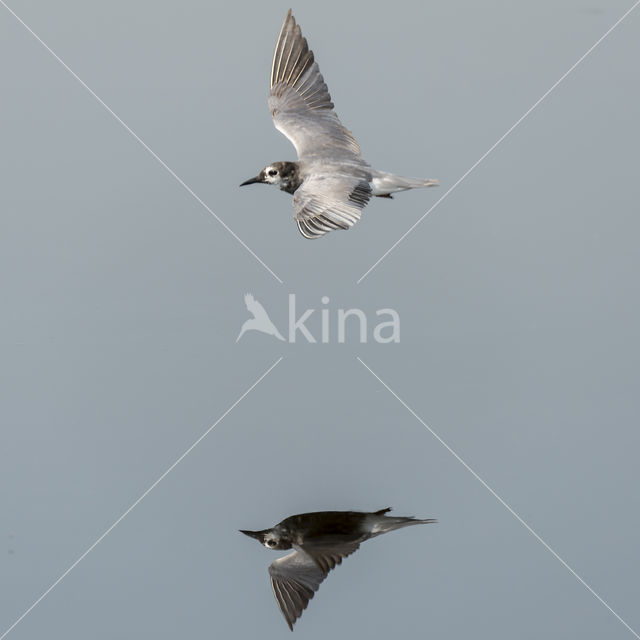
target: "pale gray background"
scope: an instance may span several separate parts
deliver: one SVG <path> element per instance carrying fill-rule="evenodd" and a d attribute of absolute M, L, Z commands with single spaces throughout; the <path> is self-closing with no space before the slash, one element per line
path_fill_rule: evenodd
<path fill-rule="evenodd" d="M 354 358 L 360 355 L 637 630 L 640 511 L 638 433 L 638 210 L 640 9 L 633 14 L 359 287 L 354 282 L 632 4 L 624 1 L 298 3 L 293 9 L 314 50 L 341 117 L 359 139 L 366 158 L 378 168 L 441 179 L 442 187 L 372 202 L 356 229 L 305 242 L 292 223 L 290 197 L 265 187 L 236 187 L 272 159 L 295 159 L 292 147 L 271 125 L 265 99 L 273 47 L 288 4 L 279 1 L 254 3 L 12 0 L 11 6 L 286 282 L 281 286 L 0 6 L 2 108 L 0 275 L 1 281 L 0 634 L 281 355 L 286 358 L 8 637 L 13 638 L 284 638 L 290 634 L 270 592 L 266 566 L 278 556 L 237 533 L 238 528 L 264 528 L 291 514 L 307 510 L 396 507 L 396 513 L 439 518 L 439 524 L 400 532 L 371 541 L 328 578 L 294 631 L 300 638 L 415 636 L 438 638 L 631 638 L 631 634 L 529 534 Z M 318 307 L 324 294 L 341 307 L 396 308 L 402 317 L 401 345 L 289 345 L 255 332 L 234 343 L 246 313 L 241 296 L 253 292 L 284 330 L 287 293 L 296 291 L 300 306 Z"/>

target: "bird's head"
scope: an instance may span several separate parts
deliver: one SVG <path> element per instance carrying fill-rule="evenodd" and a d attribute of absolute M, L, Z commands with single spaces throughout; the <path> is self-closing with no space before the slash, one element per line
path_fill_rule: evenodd
<path fill-rule="evenodd" d="M 258 183 L 265 184 L 271 184 L 277 186 L 282 190 L 292 192 L 292 188 L 295 183 L 294 191 L 298 187 L 297 178 L 297 164 L 293 162 L 274 162 L 261 170 L 259 174 L 255 177 L 245 181 L 240 186 Z"/>
<path fill-rule="evenodd" d="M 265 529 L 267 530 L 256 531 L 240 530 L 240 532 L 259 541 L 262 544 L 269 549 L 280 550 L 290 549 L 292 546 L 288 537 L 274 529 Z"/>

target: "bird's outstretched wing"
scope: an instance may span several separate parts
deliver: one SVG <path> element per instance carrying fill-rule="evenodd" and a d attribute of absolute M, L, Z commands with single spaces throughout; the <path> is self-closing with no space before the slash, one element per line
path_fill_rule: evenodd
<path fill-rule="evenodd" d="M 292 142 L 300 159 L 307 159 L 329 157 L 334 160 L 349 159 L 364 164 L 358 144 L 350 131 L 343 126 L 335 113 L 329 92 L 313 55 L 294 18 L 290 9 L 282 26 L 275 50 L 272 66 L 269 106 L 275 127 Z"/>
<path fill-rule="evenodd" d="M 271 583 L 276 600 L 291 630 L 293 630 L 293 625 L 300 616 L 331 569 L 340 564 L 343 558 L 356 551 L 360 542 L 348 541 L 336 544 L 334 536 L 332 539 L 325 542 L 319 540 L 310 545 L 306 545 L 302 548 L 294 545 L 295 551 L 273 562 L 269 568 Z"/>
<path fill-rule="evenodd" d="M 293 625 L 301 615 L 326 575 L 317 565 L 312 558 L 300 550 L 296 550 L 291 553 L 273 562 L 269 567 L 269 571 L 273 592 L 280 609 L 291 630 L 293 630 Z"/>
<path fill-rule="evenodd" d="M 317 238 L 334 229 L 348 229 L 360 219 L 361 211 L 371 197 L 372 190 L 368 180 L 369 174 L 365 171 L 354 169 L 354 174 L 340 173 L 325 175 L 309 175 L 295 192 L 293 197 L 294 217 L 303 236 L 310 239 Z"/>

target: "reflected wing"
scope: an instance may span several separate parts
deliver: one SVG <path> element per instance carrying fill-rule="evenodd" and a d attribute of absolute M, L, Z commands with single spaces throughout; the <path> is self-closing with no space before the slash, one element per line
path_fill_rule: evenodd
<path fill-rule="evenodd" d="M 272 66 L 269 105 L 275 127 L 289 139 L 296 149 L 299 158 L 325 157 L 357 160 L 364 165 L 358 144 L 348 129 L 343 126 L 335 113 L 328 89 L 304 37 L 289 10 L 282 26 L 275 50 Z"/>
<path fill-rule="evenodd" d="M 293 630 L 293 625 L 300 616 L 331 569 L 340 564 L 344 558 L 356 551 L 359 546 L 359 542 L 349 541 L 342 543 L 335 544 L 335 535 L 330 541 L 317 540 L 311 545 L 307 545 L 303 548 L 295 547 L 295 551 L 275 561 L 270 565 L 269 570 L 273 592 L 280 608 L 291 630 Z"/>
<path fill-rule="evenodd" d="M 360 219 L 361 211 L 371 197 L 372 191 L 368 179 L 369 175 L 364 171 L 356 171 L 354 175 L 340 174 L 312 175 L 305 179 L 301 186 L 295 191 L 293 199 L 294 216 L 300 231 L 305 237 L 311 239 L 319 237 L 334 229 L 348 229 Z"/>
<path fill-rule="evenodd" d="M 356 551 L 359 547 L 359 541 L 348 540 L 341 542 L 336 542 L 336 537 L 332 536 L 330 540 L 316 539 L 313 544 L 306 545 L 302 548 L 294 545 L 295 551 L 275 561 L 270 565 L 269 570 L 273 592 L 280 608 L 291 630 L 296 620 L 300 617 L 322 582 L 331 570 L 341 563 L 343 559 Z"/>
<path fill-rule="evenodd" d="M 301 615 L 326 575 L 311 558 L 299 549 L 271 563 L 269 570 L 272 588 L 279 607 L 292 631 L 293 625 Z"/>
<path fill-rule="evenodd" d="M 312 544 L 305 544 L 303 550 L 316 564 L 325 575 L 331 570 L 341 563 L 343 559 L 355 552 L 360 547 L 360 540 L 347 539 L 343 541 L 338 541 L 337 536 L 333 535 L 326 540 L 315 538 Z"/>

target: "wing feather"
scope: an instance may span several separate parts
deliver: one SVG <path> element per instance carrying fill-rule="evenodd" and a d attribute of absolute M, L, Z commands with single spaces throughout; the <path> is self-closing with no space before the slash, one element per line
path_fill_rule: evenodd
<path fill-rule="evenodd" d="M 293 201 L 294 217 L 302 234 L 308 238 L 317 238 L 331 230 L 340 229 L 347 229 L 354 225 L 360 218 L 362 209 L 368 202 L 372 194 L 372 189 L 367 179 L 368 174 L 363 173 L 361 177 L 354 175 L 336 173 L 323 176 L 311 176 L 305 179 L 300 187 L 295 191 Z"/>
<path fill-rule="evenodd" d="M 272 589 L 279 607 L 290 629 L 293 630 L 293 625 L 308 605 L 326 575 L 317 565 L 314 560 L 302 551 L 298 549 L 293 552 L 273 562 L 269 567 Z"/>
<path fill-rule="evenodd" d="M 301 547 L 294 545 L 295 551 L 273 562 L 269 567 L 272 589 L 279 607 L 291 631 L 296 620 L 300 617 L 322 582 L 331 570 L 341 563 L 343 559 L 356 551 L 359 547 L 360 542 L 351 539 L 336 543 L 335 536 L 328 540 L 319 539 L 312 544 Z"/>
<path fill-rule="evenodd" d="M 337 566 L 341 564 L 343 559 L 354 553 L 360 547 L 360 540 L 354 540 L 350 539 L 337 543 L 335 535 L 325 541 L 320 539 L 314 540 L 313 544 L 305 544 L 303 548 L 304 552 L 309 555 L 322 571 L 326 574 Z"/>
<path fill-rule="evenodd" d="M 275 49 L 271 69 L 269 107 L 276 127 L 290 140 L 296 149 L 299 158 L 316 157 L 348 158 L 352 161 L 357 160 L 359 164 L 366 165 L 360 154 L 360 149 L 351 132 L 342 125 L 335 112 L 327 86 L 311 51 L 290 9 L 282 25 Z"/>

